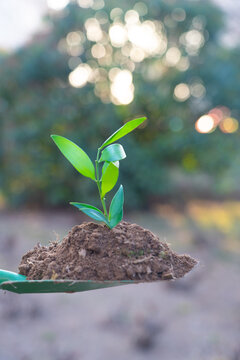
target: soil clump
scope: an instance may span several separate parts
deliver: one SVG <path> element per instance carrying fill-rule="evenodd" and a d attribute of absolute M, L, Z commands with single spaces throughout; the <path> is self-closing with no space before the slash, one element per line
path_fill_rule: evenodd
<path fill-rule="evenodd" d="M 111 230 L 105 225 L 89 222 L 74 226 L 65 238 L 60 242 L 55 241 L 46 246 L 37 245 L 23 256 L 19 268 L 19 273 L 27 276 L 28 280 L 52 279 L 91 280 L 99 281 L 110 280 L 134 280 L 140 282 L 160 280 L 168 280 L 182 277 L 192 269 L 198 262 L 188 255 L 179 255 L 173 252 L 169 247 L 167 243 L 160 242 L 159 238 L 150 231 L 145 229 L 138 225 L 123 221 Z"/>

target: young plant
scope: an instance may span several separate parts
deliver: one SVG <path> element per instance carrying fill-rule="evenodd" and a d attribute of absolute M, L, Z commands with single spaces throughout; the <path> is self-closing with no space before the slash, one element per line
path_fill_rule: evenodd
<path fill-rule="evenodd" d="M 70 204 L 76 207 L 81 211 L 93 219 L 103 222 L 111 229 L 117 225 L 123 218 L 123 210 L 124 196 L 123 187 L 121 184 L 110 204 L 109 213 L 107 212 L 105 195 L 113 189 L 117 182 L 119 174 L 119 161 L 125 158 L 126 156 L 123 146 L 114 142 L 131 132 L 147 119 L 143 117 L 128 122 L 111 135 L 98 149 L 94 167 L 93 163 L 87 154 L 77 145 L 71 141 L 59 135 L 51 135 L 51 137 L 62 153 L 75 168 L 80 173 L 86 177 L 88 177 L 96 183 L 103 208 L 103 212 L 97 208 L 89 204 L 74 202 L 70 202 Z M 100 178 L 100 165 L 102 165 Z"/>

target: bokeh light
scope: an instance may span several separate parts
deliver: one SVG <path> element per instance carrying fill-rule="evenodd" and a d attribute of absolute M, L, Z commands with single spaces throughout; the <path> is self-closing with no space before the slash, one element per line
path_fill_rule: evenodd
<path fill-rule="evenodd" d="M 112 80 L 111 89 L 111 98 L 114 104 L 119 105 L 126 105 L 132 102 L 134 97 L 134 87 L 132 83 L 132 74 L 129 70 L 124 70 L 116 69 L 115 71 L 109 74 L 110 79 Z"/>
<path fill-rule="evenodd" d="M 131 60 L 133 60 L 135 62 L 139 62 L 143 61 L 145 57 L 145 53 L 144 53 L 143 49 L 137 47 L 133 47 L 130 51 L 130 56 Z"/>
<path fill-rule="evenodd" d="M 81 36 L 80 32 L 71 32 L 67 34 L 66 39 L 67 43 L 69 46 L 73 46 L 78 45 L 81 41 Z"/>
<path fill-rule="evenodd" d="M 70 0 L 47 0 L 47 4 L 50 9 L 58 11 L 63 9 L 68 5 L 69 1 Z"/>
<path fill-rule="evenodd" d="M 88 18 L 85 23 L 85 27 L 87 32 L 87 36 L 88 40 L 96 42 L 100 41 L 102 38 L 102 31 L 99 23 L 97 19 L 93 18 Z"/>
<path fill-rule="evenodd" d="M 180 22 L 184 21 L 186 18 L 186 13 L 184 9 L 180 8 L 175 8 L 172 12 L 172 16 L 173 20 Z"/>
<path fill-rule="evenodd" d="M 208 114 L 204 115 L 199 118 L 195 124 L 195 127 L 198 132 L 205 133 L 210 132 L 216 129 L 217 125 L 223 133 L 229 134 L 237 131 L 239 127 L 239 123 L 237 119 L 233 117 L 231 117 L 231 112 L 229 108 L 225 106 L 217 106 L 209 111 Z"/>
<path fill-rule="evenodd" d="M 178 132 L 182 130 L 183 128 L 183 122 L 181 118 L 177 117 L 172 117 L 174 118 L 171 118 L 169 122 L 169 126 L 170 130 L 174 132 Z"/>
<path fill-rule="evenodd" d="M 111 10 L 110 14 L 110 18 L 114 21 L 119 18 L 120 18 L 123 13 L 123 10 L 120 8 L 115 8 Z"/>
<path fill-rule="evenodd" d="M 196 130 L 200 133 L 207 133 L 212 132 L 215 128 L 215 122 L 212 116 L 208 115 L 204 115 L 200 117 L 195 124 L 195 126 Z"/>
<path fill-rule="evenodd" d="M 197 30 L 190 30 L 190 31 L 186 33 L 185 38 L 188 46 L 199 49 L 197 48 L 201 47 L 204 43 L 204 38 L 202 34 L 202 33 Z"/>
<path fill-rule="evenodd" d="M 69 83 L 74 87 L 81 88 L 89 82 L 94 83 L 95 94 L 106 102 L 111 100 L 115 105 L 130 104 L 134 98 L 134 87 L 132 74 L 146 58 L 156 58 L 152 62 L 142 67 L 141 72 L 146 81 L 156 81 L 162 79 L 170 70 L 169 68 L 173 67 L 182 72 L 188 70 L 190 66 L 191 56 L 196 55 L 207 39 L 207 35 L 205 31 L 205 23 L 203 18 L 196 16 L 192 19 L 191 26 L 179 35 L 178 41 L 167 40 L 166 26 L 172 29 L 185 20 L 187 15 L 183 8 L 176 7 L 160 21 L 151 19 L 146 20 L 142 19 L 148 12 L 148 5 L 140 1 L 136 3 L 132 9 L 126 11 L 117 7 L 112 9 L 109 15 L 103 10 L 104 0 L 75 0 L 81 8 L 91 8 L 96 11 L 94 17 L 87 18 L 84 24 L 85 29 L 82 31 L 77 28 L 67 34 L 65 38 L 61 39 L 58 44 L 59 51 L 69 55 L 68 65 L 71 71 L 69 75 Z M 183 82 L 176 85 L 173 92 L 174 99 L 179 102 L 183 102 L 192 97 L 198 99 L 199 104 L 206 94 L 206 89 L 200 78 L 190 79 L 188 84 Z M 230 115 L 224 107 L 217 107 L 207 114 L 214 122 L 214 128 Z M 47 0 L 50 7 L 59 9 L 66 6 L 71 0 Z M 219 128 L 225 133 L 230 132 L 234 126 L 226 123 Z M 195 125 L 202 132 L 208 132 L 208 125 L 203 125 L 202 120 Z M 172 121 L 170 127 L 177 131 L 179 123 Z M 99 76 L 101 69 L 107 68 L 106 77 Z M 81 54 L 86 54 L 86 58 L 83 62 Z M 96 43 L 89 46 L 87 41 Z"/>
<path fill-rule="evenodd" d="M 106 55 L 106 51 L 105 47 L 101 44 L 96 44 L 92 46 L 91 52 L 93 57 L 99 59 L 105 56 Z"/>
<path fill-rule="evenodd" d="M 174 96 L 177 101 L 183 102 L 187 100 L 190 96 L 190 90 L 188 85 L 184 83 L 181 83 L 177 85 L 174 90 Z"/>
<path fill-rule="evenodd" d="M 156 54 L 161 54 L 165 51 L 166 47 L 166 41 L 161 32 L 157 30 L 155 24 L 151 21 L 144 21 L 146 22 L 135 24 L 129 24 L 127 28 L 128 28 L 128 38 L 131 43 L 138 48 L 142 49 L 145 53 L 145 57 Z"/>
<path fill-rule="evenodd" d="M 109 30 L 109 35 L 112 45 L 116 47 L 122 47 L 125 43 L 127 40 L 127 32 L 123 24 L 119 23 L 116 23 L 111 26 Z"/>
<path fill-rule="evenodd" d="M 136 10 L 140 16 L 145 16 L 148 12 L 148 8 L 146 4 L 142 2 L 139 2 L 134 5 L 134 10 Z"/>
<path fill-rule="evenodd" d="M 166 53 L 165 58 L 167 65 L 171 67 L 176 66 L 178 62 L 179 62 L 181 57 L 181 53 L 179 49 L 176 47 L 172 47 L 171 49 L 170 47 Z"/>
<path fill-rule="evenodd" d="M 233 133 L 237 131 L 239 126 L 238 120 L 234 118 L 230 117 L 226 117 L 219 125 L 220 129 L 225 133 Z"/>
<path fill-rule="evenodd" d="M 88 64 L 81 64 L 69 74 L 69 82 L 73 87 L 80 88 L 84 86 L 88 81 L 89 80 L 92 73 L 92 70 Z"/>
<path fill-rule="evenodd" d="M 189 60 L 187 56 L 183 57 L 181 57 L 181 58 L 178 63 L 177 62 L 176 68 L 181 71 L 187 71 L 189 68 L 190 64 Z"/>
<path fill-rule="evenodd" d="M 190 91 L 192 96 L 196 98 L 201 98 L 205 96 L 206 92 L 206 90 L 203 84 L 196 82 L 194 82 L 194 83 L 190 85 Z"/>
<path fill-rule="evenodd" d="M 180 37 L 180 43 L 184 45 L 187 53 L 190 55 L 197 55 L 199 51 L 200 48 L 204 45 L 205 41 L 205 40 L 204 36 L 202 32 L 196 29 L 194 29 L 182 34 Z"/>
<path fill-rule="evenodd" d="M 60 49 L 62 46 L 63 50 L 65 46 L 65 50 L 70 56 L 75 57 L 79 56 L 80 55 L 84 52 L 84 49 L 82 44 L 85 40 L 85 37 L 83 33 L 79 31 L 75 31 L 73 32 L 69 32 L 66 37 L 66 39 L 61 39 L 59 45 Z"/>
<path fill-rule="evenodd" d="M 225 117 L 226 117 L 221 108 L 220 107 L 216 107 L 212 109 L 211 109 L 208 114 L 214 119 L 216 127 Z"/>
<path fill-rule="evenodd" d="M 81 59 L 78 57 L 70 57 L 68 61 L 68 65 L 71 70 L 75 69 L 81 62 Z"/>
<path fill-rule="evenodd" d="M 167 49 L 167 40 L 163 23 L 157 20 L 148 20 L 144 21 L 139 17 L 146 15 L 148 11 L 147 5 L 142 2 L 134 4 L 134 8 L 125 12 L 119 8 L 113 8 L 110 13 L 110 18 L 113 22 L 109 27 L 105 27 L 109 22 L 108 14 L 102 10 L 96 12 L 95 16 L 87 19 L 84 24 L 85 32 L 78 29 L 67 34 L 67 36 L 59 41 L 58 48 L 62 53 L 66 53 L 70 56 L 68 62 L 69 67 L 72 71 L 69 75 L 69 82 L 71 86 L 80 88 L 84 86 L 89 82 L 94 83 L 94 94 L 106 102 L 112 101 L 116 105 L 128 104 L 132 102 L 134 98 L 134 87 L 132 73 L 136 68 L 137 64 L 151 57 L 157 57 L 156 62 L 152 64 L 152 69 L 148 68 L 144 71 L 143 76 L 149 79 L 155 80 L 161 78 L 167 70 L 167 68 L 179 65 L 183 71 L 189 66 L 189 62 L 186 56 L 182 60 L 181 52 L 179 48 L 173 45 L 168 50 L 165 56 L 165 64 L 162 57 Z M 77 0 L 78 5 L 83 8 L 101 8 L 103 0 Z M 189 88 L 186 84 L 185 93 L 184 88 L 176 90 L 179 101 L 183 101 L 190 96 Z M 179 22 L 185 15 L 181 9 L 174 12 L 173 16 L 177 17 Z M 107 67 L 111 69 L 108 69 L 110 84 L 107 76 L 102 77 L 99 70 Z M 86 56 L 85 62 L 80 56 L 85 52 Z M 87 41 L 94 42 L 89 49 Z M 113 72 L 110 71 L 113 66 Z"/>
<path fill-rule="evenodd" d="M 84 8 L 88 8 L 93 6 L 94 0 L 78 0 L 78 3 L 80 7 Z"/>
<path fill-rule="evenodd" d="M 137 24 L 139 21 L 139 16 L 138 12 L 137 12 L 134 10 L 130 10 L 126 12 L 125 16 L 125 20 L 126 24 Z"/>
<path fill-rule="evenodd" d="M 93 10 L 97 10 L 95 11 L 102 9 L 105 5 L 105 4 L 104 0 L 94 0 L 93 5 L 91 6 Z"/>

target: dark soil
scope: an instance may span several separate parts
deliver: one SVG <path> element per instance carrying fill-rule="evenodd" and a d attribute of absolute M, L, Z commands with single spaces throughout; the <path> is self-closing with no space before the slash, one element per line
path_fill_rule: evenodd
<path fill-rule="evenodd" d="M 142 281 L 167 280 L 182 277 L 187 273 L 197 264 L 196 260 L 187 255 L 178 255 L 171 251 L 167 243 L 160 242 L 159 238 L 151 232 L 135 224 L 131 224 L 127 222 L 122 222 L 111 230 L 104 225 L 92 223 L 85 223 L 73 227 L 67 236 L 60 242 L 54 242 L 49 244 L 49 246 L 42 246 L 38 245 L 24 255 L 19 266 L 19 273 L 27 276 L 28 280 L 53 279 L 92 280 L 100 281 L 107 280 L 133 280 Z"/>

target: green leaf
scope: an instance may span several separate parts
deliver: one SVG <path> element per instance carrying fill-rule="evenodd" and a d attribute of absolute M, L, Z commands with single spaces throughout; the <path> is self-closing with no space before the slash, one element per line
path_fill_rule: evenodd
<path fill-rule="evenodd" d="M 142 123 L 146 120 L 146 117 L 142 117 L 142 118 L 133 119 L 125 124 L 115 132 L 101 145 L 100 149 L 114 142 L 123 137 L 132 131 L 136 128 Z"/>
<path fill-rule="evenodd" d="M 78 172 L 85 176 L 95 180 L 95 170 L 94 166 L 92 162 L 86 153 L 77 145 L 73 142 L 61 136 L 55 135 L 51 135 L 51 137 L 55 143 L 62 153 L 75 168 Z"/>
<path fill-rule="evenodd" d="M 101 196 L 104 197 L 107 192 L 111 191 L 117 182 L 119 174 L 119 162 L 108 162 L 110 163 L 106 163 L 103 165 L 107 164 L 107 166 L 104 170 L 103 168 L 103 173 L 101 181 Z"/>
<path fill-rule="evenodd" d="M 104 174 L 106 170 L 107 169 L 110 162 L 106 161 L 106 163 L 105 161 L 102 167 L 102 177 L 103 177 Z M 114 163 L 118 163 L 120 162 L 116 162 Z M 102 179 L 101 177 L 101 181 Z"/>
<path fill-rule="evenodd" d="M 122 220 L 123 216 L 123 210 L 124 196 L 123 187 L 121 184 L 118 190 L 113 198 L 111 203 L 110 206 L 109 214 L 110 228 L 112 229 L 114 227 Z"/>
<path fill-rule="evenodd" d="M 108 161 L 104 162 L 104 163 L 102 167 L 102 177 L 104 173 L 108 167 L 108 166 L 110 162 Z M 119 161 L 115 161 L 111 163 L 113 164 L 117 167 L 119 168 Z"/>
<path fill-rule="evenodd" d="M 118 144 L 112 144 L 104 149 L 102 152 L 99 162 L 105 161 L 112 162 L 124 159 L 125 157 L 126 159 L 126 154 L 122 145 Z"/>
<path fill-rule="evenodd" d="M 108 221 L 102 212 L 97 208 L 91 205 L 85 204 L 84 203 L 70 202 L 70 204 L 76 207 L 81 211 L 87 215 L 95 220 L 101 221 L 105 223 L 109 226 L 109 222 Z"/>

